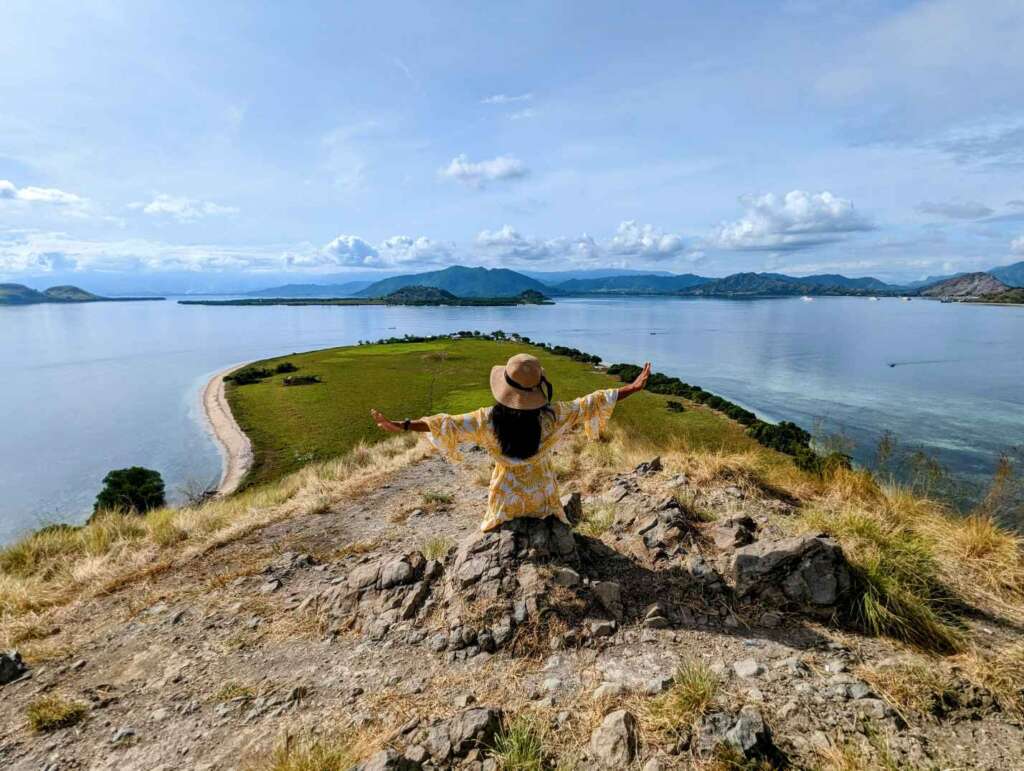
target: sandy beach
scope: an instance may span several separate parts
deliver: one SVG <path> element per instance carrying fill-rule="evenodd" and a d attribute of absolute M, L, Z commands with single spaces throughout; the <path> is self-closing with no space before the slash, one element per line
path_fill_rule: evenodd
<path fill-rule="evenodd" d="M 209 429 L 216 441 L 222 457 L 222 471 L 220 480 L 216 491 L 218 495 L 228 495 L 235 490 L 252 465 L 253 457 L 251 442 L 235 421 L 226 398 L 224 377 L 244 365 L 233 366 L 218 373 L 205 386 L 202 397 L 203 407 Z"/>

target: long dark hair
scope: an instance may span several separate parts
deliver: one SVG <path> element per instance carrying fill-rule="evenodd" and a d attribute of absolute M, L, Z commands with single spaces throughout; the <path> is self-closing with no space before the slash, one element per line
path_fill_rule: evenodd
<path fill-rule="evenodd" d="M 527 410 L 513 409 L 497 402 L 491 412 L 491 422 L 503 454 L 508 457 L 518 459 L 526 459 L 532 457 L 538 451 L 541 439 L 542 417 L 546 414 L 553 414 L 551 407 L 546 405 L 537 409 Z"/>

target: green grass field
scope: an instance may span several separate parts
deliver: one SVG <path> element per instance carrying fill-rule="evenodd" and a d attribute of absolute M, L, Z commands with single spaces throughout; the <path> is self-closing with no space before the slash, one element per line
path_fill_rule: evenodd
<path fill-rule="evenodd" d="M 494 403 L 487 382 L 491 366 L 523 351 L 539 355 L 555 388 L 555 400 L 571 399 L 597 389 L 620 385 L 618 379 L 571 360 L 522 343 L 467 339 L 333 348 L 257 362 L 255 366 L 270 366 L 287 360 L 300 368 L 297 374 L 320 375 L 322 384 L 284 388 L 280 374 L 259 383 L 241 386 L 228 384 L 228 399 L 238 423 L 254 443 L 255 464 L 246 482 L 247 486 L 277 479 L 309 462 L 341 456 L 360 441 L 375 442 L 385 437 L 368 416 L 372 406 L 394 419 L 415 418 L 439 412 L 460 413 Z M 686 443 L 690 448 L 735 451 L 763 449 L 745 434 L 740 425 L 707 408 L 687 402 L 685 412 L 673 413 L 664 406 L 669 397 L 643 392 L 622 403 L 612 419 L 620 428 L 646 437 L 653 445 Z"/>

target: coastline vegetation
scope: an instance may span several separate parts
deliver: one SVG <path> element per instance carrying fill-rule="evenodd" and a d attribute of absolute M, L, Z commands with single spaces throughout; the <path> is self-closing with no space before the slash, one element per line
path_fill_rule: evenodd
<path fill-rule="evenodd" d="M 299 298 L 245 298 L 226 300 L 178 300 L 179 304 L 186 305 L 221 306 L 361 306 L 372 305 L 391 306 L 395 305 L 416 306 L 463 306 L 474 307 L 554 304 L 548 297 L 536 290 L 526 290 L 514 296 L 480 297 L 460 297 L 442 289 L 419 286 L 407 286 L 381 297 Z"/>
<path fill-rule="evenodd" d="M 21 643 L 30 658 L 41 611 L 91 594 L 110 592 L 280 519 L 322 511 L 361 492 L 430 451 L 413 434 L 382 439 L 365 415 L 371 401 L 399 414 L 467 410 L 489 402 L 485 375 L 491 365 L 530 345 L 514 336 L 465 334 L 458 339 L 404 340 L 334 349 L 287 357 L 298 370 L 313 366 L 327 375 L 321 388 L 291 390 L 273 386 L 281 374 L 228 390 L 233 409 L 263 457 L 247 487 L 234 495 L 176 509 L 160 506 L 140 516 L 114 510 L 82 526 L 52 526 L 0 549 L 0 646 Z M 684 473 L 695 487 L 726 481 L 754 495 L 766 489 L 782 492 L 796 503 L 795 514 L 779 522 L 794 532 L 825 532 L 838 539 L 860 580 L 849 602 L 847 621 L 866 633 L 884 635 L 931 653 L 950 654 L 967 675 L 999 688 L 1007 704 L 1024 710 L 1024 671 L 1007 671 L 996 654 L 976 648 L 969 633 L 971 619 L 985 614 L 1024 623 L 1024 554 L 1021 537 L 996 523 L 1013 474 L 1009 465 L 998 474 L 986 499 L 968 517 L 958 517 L 948 504 L 882 474 L 838 464 L 810 472 L 793 462 L 793 456 L 762 444 L 726 412 L 680 394 L 646 392 L 622 404 L 605 441 L 571 444 L 557 458 L 560 476 L 574 478 L 583 493 L 604 489 L 616 473 L 659 454 L 667 473 Z M 613 376 L 590 367 L 587 353 L 565 349 L 566 354 L 544 358 L 560 399 L 616 384 Z M 588 526 L 599 536 L 609 513 L 587 512 Z M 670 400 L 686 400 L 684 413 L 669 412 Z M 255 365 L 273 371 L 283 359 Z M 554 351 L 554 346 L 533 345 L 538 351 Z"/>

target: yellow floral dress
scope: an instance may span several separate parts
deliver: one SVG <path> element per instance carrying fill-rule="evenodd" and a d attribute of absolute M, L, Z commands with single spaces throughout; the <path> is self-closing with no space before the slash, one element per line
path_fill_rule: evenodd
<path fill-rule="evenodd" d="M 523 517 L 543 518 L 552 515 L 566 523 L 566 518 L 561 505 L 556 475 L 550 459 L 551 452 L 561 439 L 575 428 L 582 427 L 587 437 L 592 440 L 597 439 L 604 428 L 615 406 L 618 394 L 617 388 L 598 391 L 572 401 L 556 402 L 551 405 L 553 413 L 542 416 L 541 442 L 537 453 L 526 459 L 504 457 L 490 422 L 491 407 L 486 407 L 461 415 L 438 414 L 424 419 L 429 428 L 428 437 L 432 445 L 453 461 L 462 460 L 459 444 L 474 443 L 485 449 L 495 461 L 490 484 L 487 511 L 480 530 L 488 531 L 511 519 Z"/>

